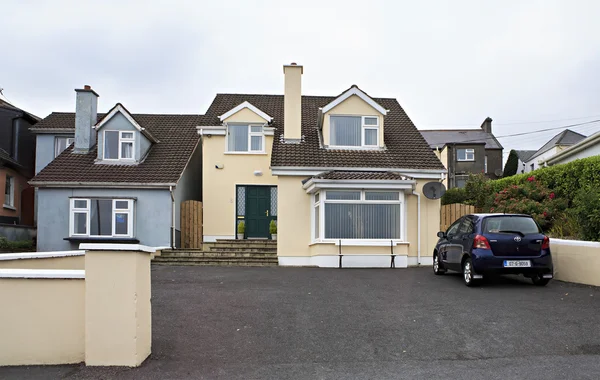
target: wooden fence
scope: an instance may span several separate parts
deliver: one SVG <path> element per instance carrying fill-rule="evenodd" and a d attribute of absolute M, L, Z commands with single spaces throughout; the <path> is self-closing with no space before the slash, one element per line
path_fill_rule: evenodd
<path fill-rule="evenodd" d="M 471 205 L 461 204 L 455 203 L 441 206 L 440 225 L 440 231 L 446 231 L 449 226 L 455 221 L 459 218 L 465 215 L 475 213 L 475 207 Z"/>
<path fill-rule="evenodd" d="M 181 248 L 202 248 L 203 233 L 202 226 L 202 202 L 192 200 L 181 202 L 180 217 L 181 239 Z"/>

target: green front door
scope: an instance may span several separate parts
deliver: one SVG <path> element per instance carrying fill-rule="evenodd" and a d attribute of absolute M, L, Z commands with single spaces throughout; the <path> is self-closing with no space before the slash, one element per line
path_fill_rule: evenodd
<path fill-rule="evenodd" d="M 246 227 L 246 238 L 269 238 L 269 225 L 271 218 L 272 220 L 270 207 L 271 203 L 271 190 L 269 186 L 246 186 L 246 209 L 245 213 Z"/>

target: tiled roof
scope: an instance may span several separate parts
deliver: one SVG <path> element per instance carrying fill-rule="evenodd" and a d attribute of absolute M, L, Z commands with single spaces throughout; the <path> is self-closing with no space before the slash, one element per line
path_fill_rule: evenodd
<path fill-rule="evenodd" d="M 536 150 L 517 150 L 515 151 L 518 157 L 522 162 L 528 162 L 532 155 L 536 153 Z"/>
<path fill-rule="evenodd" d="M 474 144 L 481 144 L 485 143 L 485 149 L 503 149 L 502 145 L 497 141 L 493 134 L 485 132 L 481 129 L 474 129 L 470 130 L 464 129 L 466 130 L 422 130 L 420 131 L 424 138 L 425 138 L 431 149 L 442 148 L 447 144 L 455 143 Z"/>
<path fill-rule="evenodd" d="M 10 156 L 10 154 L 3 149 L 0 148 L 0 164 L 8 163 L 15 167 L 20 168 L 22 168 L 22 166 Z"/>
<path fill-rule="evenodd" d="M 397 101 L 389 98 L 373 98 L 374 101 L 389 110 L 384 122 L 384 142 L 387 149 L 377 150 L 342 150 L 326 149 L 321 147 L 317 125 L 318 110 L 335 99 L 335 97 L 317 96 L 302 96 L 302 129 L 303 141 L 298 144 L 286 144 L 281 141 L 284 129 L 284 95 L 222 94 L 218 94 L 206 113 L 204 125 L 221 125 L 218 117 L 246 100 L 273 118 L 272 126 L 276 128 L 271 161 L 271 167 L 352 168 L 390 168 L 413 169 L 433 169 L 444 170 L 443 166 Z"/>
<path fill-rule="evenodd" d="M 586 138 L 586 136 L 576 132 L 567 129 L 562 132 L 556 135 L 545 144 L 537 151 L 530 157 L 530 160 L 540 155 L 554 147 L 559 145 L 564 146 L 568 146 L 573 145 L 582 140 Z"/>
<path fill-rule="evenodd" d="M 32 179 L 34 183 L 54 182 L 85 183 L 112 183 L 157 184 L 176 183 L 182 173 L 197 145 L 199 138 L 195 127 L 201 123 L 202 119 L 200 115 L 132 114 L 136 121 L 150 132 L 159 142 L 153 145 L 144 161 L 137 165 L 118 165 L 96 164 L 97 151 L 96 147 L 92 148 L 88 154 L 72 154 L 72 146 L 68 148 Z M 36 125 L 36 128 L 65 130 L 71 128 L 74 132 L 75 120 L 75 113 L 53 113 Z M 105 114 L 98 114 L 98 119 L 102 118 Z"/>
<path fill-rule="evenodd" d="M 355 171 L 330 171 L 328 172 L 324 172 L 312 177 L 306 179 L 302 182 L 305 182 L 311 179 L 342 180 L 406 180 L 410 178 L 399 173 L 390 171 L 384 172 L 377 172 Z"/>
<path fill-rule="evenodd" d="M 40 119 L 40 118 L 24 110 L 19 108 L 4 100 L 0 99 L 0 107 L 10 109 L 15 111 L 22 112 L 31 119 L 32 119 L 33 122 L 41 120 Z"/>

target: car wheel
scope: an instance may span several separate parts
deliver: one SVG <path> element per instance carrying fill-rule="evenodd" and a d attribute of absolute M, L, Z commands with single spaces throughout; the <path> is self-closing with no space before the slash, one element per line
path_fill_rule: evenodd
<path fill-rule="evenodd" d="M 477 282 L 473 277 L 474 275 L 474 271 L 471 259 L 469 258 L 468 258 L 464 261 L 463 266 L 463 279 L 465 283 L 466 286 L 470 287 L 475 286 Z"/>
<path fill-rule="evenodd" d="M 550 280 L 551 279 L 545 278 L 544 279 L 541 275 L 537 274 L 531 278 L 534 285 L 539 286 L 544 286 L 548 284 Z"/>
<path fill-rule="evenodd" d="M 446 271 L 442 266 L 441 262 L 439 258 L 439 254 L 437 253 L 436 252 L 433 256 L 433 271 L 435 275 L 441 275 L 445 273 Z"/>

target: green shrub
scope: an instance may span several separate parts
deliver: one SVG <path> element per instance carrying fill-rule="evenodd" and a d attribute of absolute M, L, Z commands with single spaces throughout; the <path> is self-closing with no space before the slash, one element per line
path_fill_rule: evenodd
<path fill-rule="evenodd" d="M 0 249 L 5 250 L 24 250 L 33 249 L 33 241 L 10 241 L 5 237 L 0 237 Z"/>
<path fill-rule="evenodd" d="M 465 186 L 466 198 L 465 203 L 473 205 L 479 209 L 485 209 L 491 207 L 493 200 L 493 192 L 491 182 L 484 174 L 480 173 L 481 174 L 470 174 Z"/>
<path fill-rule="evenodd" d="M 244 221 L 240 221 L 237 226 L 237 233 L 240 234 L 244 234 L 245 232 L 245 223 Z"/>
<path fill-rule="evenodd" d="M 511 150 L 507 159 L 503 172 L 503 177 L 508 177 L 512 176 L 516 174 L 518 170 L 518 163 L 519 159 L 517 154 L 515 150 Z"/>
<path fill-rule="evenodd" d="M 461 188 L 454 188 L 446 190 L 446 193 L 442 196 L 441 201 L 442 205 L 458 203 L 465 203 L 468 198 L 465 189 Z"/>
<path fill-rule="evenodd" d="M 275 221 L 276 220 L 271 220 L 269 226 L 269 231 L 271 235 L 276 234 L 277 234 L 277 225 Z"/>
<path fill-rule="evenodd" d="M 574 216 L 579 227 L 579 234 L 582 240 L 600 241 L 600 190 L 595 187 L 592 188 L 583 188 L 578 191 L 577 192 L 573 200 L 573 205 L 571 212 Z"/>

